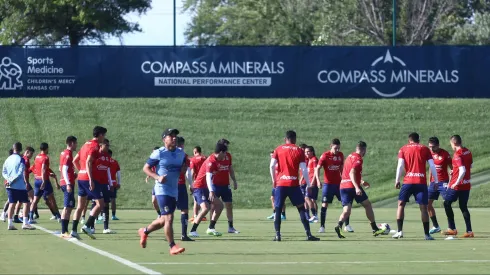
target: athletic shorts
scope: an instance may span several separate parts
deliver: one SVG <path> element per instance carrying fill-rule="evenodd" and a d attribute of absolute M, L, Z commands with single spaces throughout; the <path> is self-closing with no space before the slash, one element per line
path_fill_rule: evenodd
<path fill-rule="evenodd" d="M 340 191 L 342 206 L 346 206 L 353 203 L 354 200 L 359 204 L 363 202 L 368 199 L 367 195 L 361 187 L 362 194 L 361 195 L 357 195 L 355 189 L 356 188 L 348 188 L 340 189 Z"/>
<path fill-rule="evenodd" d="M 272 191 L 271 196 L 274 197 L 275 192 L 275 188 L 272 188 Z"/>
<path fill-rule="evenodd" d="M 45 185 L 43 190 L 40 189 L 40 188 L 42 184 L 42 180 L 41 179 L 37 179 L 35 180 L 34 189 L 34 196 L 39 197 L 43 196 L 44 199 L 48 198 L 46 197 L 53 193 L 53 188 L 51 183 L 49 180 L 45 180 Z"/>
<path fill-rule="evenodd" d="M 216 197 L 221 199 L 224 202 L 232 202 L 232 194 L 230 185 L 224 186 L 214 185 L 215 191 L 215 195 Z"/>
<path fill-rule="evenodd" d="M 463 205 L 468 203 L 470 192 L 470 190 L 461 190 L 447 189 L 445 192 L 444 200 L 447 201 L 451 202 L 455 202 L 459 200 L 460 205 Z"/>
<path fill-rule="evenodd" d="M 427 205 L 428 203 L 428 188 L 426 184 L 403 184 L 400 190 L 399 197 L 399 201 L 409 202 L 410 197 L 413 195 L 415 198 L 416 202 L 420 205 Z"/>
<path fill-rule="evenodd" d="M 156 198 L 160 209 L 161 215 L 164 215 L 173 214 L 176 208 L 176 198 L 171 196 L 165 195 L 155 195 Z"/>
<path fill-rule="evenodd" d="M 305 201 L 304 196 L 299 186 L 295 187 L 291 187 L 279 186 L 275 188 L 274 203 L 275 208 L 282 208 L 284 205 L 286 198 L 290 198 L 289 199 L 294 206 L 303 205 Z"/>
<path fill-rule="evenodd" d="M 22 190 L 16 189 L 6 188 L 8 197 L 8 202 L 11 203 L 18 203 L 16 202 L 24 203 L 28 203 L 29 201 L 27 190 Z"/>
<path fill-rule="evenodd" d="M 100 186 L 99 188 L 102 193 L 102 197 L 104 201 L 106 204 L 111 202 L 112 191 L 111 193 L 110 189 L 110 185 L 108 184 L 99 184 Z"/>
<path fill-rule="evenodd" d="M 113 199 L 117 198 L 117 191 L 115 188 L 113 192 L 111 192 L 111 199 Z"/>
<path fill-rule="evenodd" d="M 75 208 L 75 201 L 74 188 L 72 185 L 72 190 L 71 192 L 67 192 L 66 184 L 65 186 L 61 186 L 61 188 L 64 194 L 64 207 L 67 208 Z"/>
<path fill-rule="evenodd" d="M 301 186 L 300 184 L 300 187 L 303 197 L 306 197 L 307 194 L 306 193 L 307 185 L 306 184 L 302 184 Z"/>
<path fill-rule="evenodd" d="M 178 189 L 177 208 L 180 210 L 188 210 L 188 196 L 187 189 L 185 184 L 178 184 Z"/>
<path fill-rule="evenodd" d="M 318 198 L 319 189 L 318 186 L 313 186 L 310 188 L 310 192 L 307 192 L 307 197 L 313 200 L 317 200 Z"/>
<path fill-rule="evenodd" d="M 194 188 L 193 191 L 193 196 L 196 201 L 199 205 L 203 203 L 209 203 L 209 192 L 208 188 Z"/>
<path fill-rule="evenodd" d="M 441 195 L 444 200 L 445 189 L 446 191 L 448 184 L 447 182 L 434 183 L 436 182 L 431 182 L 428 189 L 428 199 L 431 200 L 438 200 L 440 194 Z"/>
<path fill-rule="evenodd" d="M 331 203 L 333 202 L 333 198 L 336 196 L 338 201 L 341 201 L 340 192 L 340 184 L 326 183 L 323 184 L 322 193 L 322 202 Z"/>
<path fill-rule="evenodd" d="M 90 190 L 90 185 L 88 180 L 78 180 L 78 185 L 79 189 L 78 192 L 78 196 L 83 197 L 88 197 L 89 200 L 94 199 L 98 200 L 103 198 L 103 194 L 101 189 L 101 185 L 95 181 L 94 182 L 94 190 Z"/>

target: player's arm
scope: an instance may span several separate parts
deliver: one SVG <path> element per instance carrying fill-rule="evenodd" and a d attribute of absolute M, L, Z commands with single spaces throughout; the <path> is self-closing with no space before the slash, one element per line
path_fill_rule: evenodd
<path fill-rule="evenodd" d="M 230 176 L 234 184 L 234 190 L 238 189 L 237 188 L 237 181 L 236 183 L 235 173 L 232 165 L 230 165 L 229 168 Z"/>
<path fill-rule="evenodd" d="M 310 187 L 311 183 L 308 175 L 308 170 L 305 162 L 300 162 L 299 166 L 302 173 L 303 178 L 305 179 L 307 186 L 308 187 Z"/>
<path fill-rule="evenodd" d="M 462 181 L 465 175 L 466 171 L 466 169 L 464 165 L 458 167 L 459 171 L 458 177 L 455 184 L 450 188 L 454 189 L 458 184 L 459 186 Z"/>
<path fill-rule="evenodd" d="M 113 186 L 111 172 L 110 167 L 108 167 L 107 170 L 108 180 L 109 186 L 111 191 L 113 191 Z"/>
<path fill-rule="evenodd" d="M 212 203 L 214 201 L 215 197 L 215 190 L 213 180 L 213 171 L 217 170 L 216 169 L 215 164 L 210 162 L 208 166 L 207 168 L 206 166 L 206 181 L 208 189 L 210 192 L 209 199 Z"/>
<path fill-rule="evenodd" d="M 48 172 L 46 168 L 45 162 L 43 162 L 41 166 L 41 173 L 42 183 L 40 187 L 41 190 L 44 190 L 45 184 L 45 174 Z"/>
<path fill-rule="evenodd" d="M 355 189 L 356 189 L 356 194 L 359 189 L 360 191 L 360 183 L 356 177 L 356 169 L 354 168 L 352 168 L 349 173 L 349 176 L 352 183 L 353 184 Z"/>
<path fill-rule="evenodd" d="M 72 162 L 75 168 L 79 171 L 80 171 L 80 157 L 78 153 L 73 160 Z"/>
<path fill-rule="evenodd" d="M 121 171 L 119 168 L 116 173 L 116 180 L 118 188 L 120 188 L 122 186 L 121 175 Z"/>
<path fill-rule="evenodd" d="M 429 165 L 430 169 L 431 172 L 435 183 L 438 183 L 439 182 L 437 172 L 436 167 L 432 158 L 428 160 Z"/>
<path fill-rule="evenodd" d="M 400 179 L 402 174 L 402 170 L 404 166 L 404 159 L 402 158 L 398 158 L 398 162 L 396 170 L 395 188 L 399 189 L 400 187 Z"/>
<path fill-rule="evenodd" d="M 69 166 L 66 164 L 64 164 L 61 169 L 62 175 L 64 180 L 65 180 L 67 192 L 71 193 L 71 182 L 69 181 L 68 172 Z"/>
<path fill-rule="evenodd" d="M 277 159 L 273 158 L 271 158 L 270 165 L 270 173 L 272 181 L 272 187 L 275 188 L 276 180 L 275 168 L 277 164 Z"/>
<path fill-rule="evenodd" d="M 314 173 L 314 177 L 316 181 L 318 184 L 319 188 L 322 188 L 322 181 L 320 181 L 320 174 L 321 166 L 319 163 L 315 168 Z"/>

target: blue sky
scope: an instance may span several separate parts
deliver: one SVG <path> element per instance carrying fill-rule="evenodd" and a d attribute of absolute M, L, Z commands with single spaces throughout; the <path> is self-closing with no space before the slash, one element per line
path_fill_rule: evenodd
<path fill-rule="evenodd" d="M 153 46 L 162 45 L 173 45 L 173 0 L 152 0 L 152 8 L 147 13 L 140 16 L 136 14 L 128 14 L 127 17 L 131 22 L 139 22 L 142 32 L 137 32 L 124 35 L 123 38 L 122 45 L 149 45 Z M 176 33 L 176 41 L 177 45 L 184 45 L 185 41 L 184 34 L 185 28 L 190 19 L 190 15 L 182 13 L 181 10 L 183 0 L 177 0 Z M 106 40 L 106 45 L 121 45 L 121 41 L 117 38 L 113 38 Z"/>

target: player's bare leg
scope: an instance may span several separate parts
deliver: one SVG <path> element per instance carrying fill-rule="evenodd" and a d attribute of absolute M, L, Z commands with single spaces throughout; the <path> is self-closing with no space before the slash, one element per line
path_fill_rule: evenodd
<path fill-rule="evenodd" d="M 158 215 L 159 217 L 161 214 L 160 209 L 157 201 L 155 195 L 152 195 L 152 203 L 154 208 Z"/>
<path fill-rule="evenodd" d="M 433 206 L 433 204 L 434 200 L 430 199 L 428 202 L 428 214 L 433 224 L 433 228 L 431 229 L 429 233 L 431 234 L 435 233 L 440 232 L 440 228 L 438 223 L 435 210 Z"/>
<path fill-rule="evenodd" d="M 395 233 L 392 237 L 396 239 L 403 238 L 403 229 L 404 215 L 404 211 L 406 203 L 403 201 L 398 200 L 397 217 L 397 233 Z"/>
<path fill-rule="evenodd" d="M 215 226 L 224 208 L 224 206 L 221 200 L 217 198 L 215 198 L 211 205 L 212 209 L 212 213 L 211 217 L 210 224 L 206 232 L 209 235 L 217 236 L 221 236 L 222 234 L 215 230 Z"/>
<path fill-rule="evenodd" d="M 200 204 L 201 212 L 198 212 L 197 216 L 196 217 L 193 221 L 193 225 L 191 230 L 189 234 L 192 237 L 199 237 L 199 235 L 197 233 L 197 228 L 202 220 L 208 213 L 210 210 L 210 205 L 206 202 L 204 202 Z"/>
<path fill-rule="evenodd" d="M 9 201 L 7 200 L 4 205 L 2 211 L 0 219 L 5 222 L 8 218 L 8 211 L 9 205 Z"/>
<path fill-rule="evenodd" d="M 9 203 L 9 206 L 7 211 L 8 225 L 8 230 L 18 230 L 14 227 L 13 218 L 15 207 L 15 203 Z"/>
<path fill-rule="evenodd" d="M 32 203 L 30 207 L 29 218 L 29 223 L 33 224 L 36 223 L 33 216 L 34 216 L 34 210 L 37 209 L 37 206 L 41 198 L 40 196 L 34 196 L 33 202 Z"/>
<path fill-rule="evenodd" d="M 196 201 L 194 197 L 193 200 L 194 201 L 193 208 L 193 217 L 191 218 L 191 222 L 192 222 L 197 218 L 199 211 L 200 207 L 198 203 Z"/>
<path fill-rule="evenodd" d="M 116 198 L 111 198 L 111 206 L 112 216 L 112 220 L 118 220 L 116 216 L 117 206 L 116 202 Z"/>
<path fill-rule="evenodd" d="M 95 221 L 96 218 L 105 207 L 105 204 L 103 199 L 102 198 L 100 199 L 96 199 L 95 201 L 95 205 L 91 211 L 90 210 L 90 215 L 88 219 L 87 220 L 86 224 L 82 227 L 82 231 L 88 235 L 92 238 L 91 234 L 87 233 L 87 231 L 93 228 L 94 228 L 95 224 L 94 225 Z"/>
<path fill-rule="evenodd" d="M 26 202 L 28 203 L 23 203 L 23 227 L 21 228 L 26 229 L 32 230 L 36 228 L 31 226 L 28 221 L 28 217 L 30 208 L 30 202 Z"/>
<path fill-rule="evenodd" d="M 467 201 L 461 200 L 460 198 L 459 203 L 459 207 L 461 211 L 465 222 L 466 228 L 466 233 L 462 236 L 465 238 L 473 238 L 474 236 L 474 232 L 473 234 L 472 229 L 471 222 L 470 213 L 467 206 Z"/>
<path fill-rule="evenodd" d="M 316 201 L 308 197 L 305 197 L 305 201 L 306 201 L 309 207 L 310 210 L 311 208 L 312 216 L 309 220 L 309 222 L 318 222 L 317 211 L 317 206 Z"/>
<path fill-rule="evenodd" d="M 420 204 L 419 206 L 421 213 L 421 219 L 423 224 L 425 239 L 428 240 L 434 240 L 434 238 L 430 236 L 429 231 L 429 221 L 428 206 L 426 205 Z"/>
<path fill-rule="evenodd" d="M 77 207 L 73 214 L 72 221 L 73 219 L 72 227 L 71 237 L 79 238 L 79 236 L 77 232 L 78 224 L 83 212 L 87 205 L 87 198 L 85 195 L 84 197 L 78 196 L 78 202 Z"/>
<path fill-rule="evenodd" d="M 47 204 L 51 211 L 54 215 L 59 222 L 61 219 L 61 215 L 59 211 L 59 209 L 57 205 L 56 198 L 55 198 L 53 193 L 51 193 L 51 194 L 47 196 L 46 204 Z M 49 201 L 49 205 L 48 203 Z"/>
<path fill-rule="evenodd" d="M 384 231 L 384 229 L 382 229 L 378 228 L 377 223 L 376 225 L 375 217 L 372 205 L 368 198 L 362 202 L 361 201 L 361 205 L 365 208 L 366 216 L 370 222 L 370 224 L 372 228 L 373 236 L 376 236 L 374 237 L 381 235 Z"/>
<path fill-rule="evenodd" d="M 338 224 L 334 229 L 340 239 L 345 238 L 345 237 L 342 233 L 342 227 L 344 223 L 345 220 L 350 217 L 351 212 L 352 204 L 349 204 L 344 206 L 341 214 L 339 218 Z"/>
<path fill-rule="evenodd" d="M 22 223 L 22 222 L 19 218 L 19 214 L 21 209 L 22 203 L 18 202 L 15 204 L 15 208 L 13 217 L 14 223 Z"/>
<path fill-rule="evenodd" d="M 274 196 L 271 196 L 270 198 L 272 206 L 272 208 L 273 212 L 271 216 L 267 217 L 267 219 L 272 220 L 274 219 L 275 215 L 274 199 Z"/>
<path fill-rule="evenodd" d="M 156 219 L 149 225 L 145 228 L 140 228 L 138 232 L 140 236 L 140 244 L 142 248 L 146 248 L 147 241 L 147 237 L 150 233 L 160 229 L 164 227 L 165 223 L 165 217 L 160 215 L 157 219 Z"/>
<path fill-rule="evenodd" d="M 237 233 L 235 234 L 241 233 L 233 227 L 233 203 L 231 202 L 225 202 L 226 211 L 228 222 L 228 233 Z"/>

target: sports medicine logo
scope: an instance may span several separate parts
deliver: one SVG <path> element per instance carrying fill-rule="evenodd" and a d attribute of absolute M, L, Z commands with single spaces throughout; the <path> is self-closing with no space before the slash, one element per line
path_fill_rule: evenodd
<path fill-rule="evenodd" d="M 22 74 L 22 70 L 20 66 L 12 61 L 9 57 L 3 57 L 0 64 L 0 90 L 14 90 L 21 89 L 23 85 L 21 78 Z"/>
<path fill-rule="evenodd" d="M 317 78 L 320 83 L 327 84 L 356 84 L 369 83 L 372 91 L 382 97 L 396 97 L 406 90 L 406 84 L 415 83 L 420 84 L 429 83 L 427 84 L 437 83 L 450 84 L 459 82 L 459 70 L 430 70 L 426 69 L 410 70 L 405 62 L 393 55 L 387 50 L 386 54 L 375 59 L 368 70 L 350 70 L 346 71 L 330 70 L 323 70 L 318 73 Z M 379 67 L 386 63 L 392 63 L 391 71 Z M 386 91 L 386 88 L 379 88 L 380 84 L 393 87 L 390 91 Z"/>

